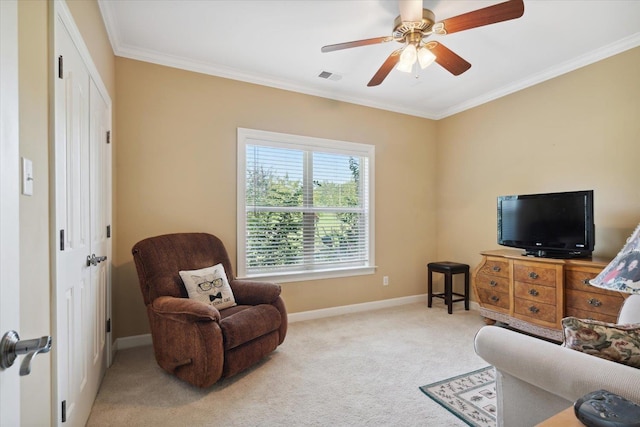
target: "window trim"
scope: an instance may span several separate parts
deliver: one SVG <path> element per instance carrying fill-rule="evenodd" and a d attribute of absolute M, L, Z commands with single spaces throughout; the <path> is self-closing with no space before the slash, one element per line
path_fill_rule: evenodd
<path fill-rule="evenodd" d="M 237 128 L 237 266 L 236 271 L 239 278 L 256 279 L 280 282 L 291 282 L 362 275 L 374 274 L 376 269 L 375 258 L 375 145 L 296 135 L 242 128 Z M 250 140 L 269 141 L 269 146 L 285 148 L 298 148 L 306 151 L 311 147 L 323 148 L 339 154 L 350 155 L 357 153 L 368 158 L 368 186 L 369 190 L 368 199 L 369 206 L 368 215 L 368 245 L 369 256 L 368 265 L 362 266 L 311 270 L 307 271 L 262 273 L 248 275 L 246 271 L 246 208 L 245 204 L 246 194 L 246 145 L 251 144 Z"/>

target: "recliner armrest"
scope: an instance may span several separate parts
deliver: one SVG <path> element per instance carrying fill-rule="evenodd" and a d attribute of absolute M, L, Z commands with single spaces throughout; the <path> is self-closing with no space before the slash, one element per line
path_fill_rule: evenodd
<path fill-rule="evenodd" d="M 236 301 L 238 304 L 247 305 L 270 304 L 274 303 L 280 295 L 281 291 L 280 285 L 269 282 L 265 282 L 235 279 L 230 282 L 231 287 Z"/>
<path fill-rule="evenodd" d="M 149 308 L 159 315 L 166 317 L 170 317 L 174 320 L 190 323 L 204 321 L 211 321 L 220 322 L 220 313 L 215 307 L 208 305 L 196 300 L 185 298 L 179 298 L 167 296 L 157 297 L 151 304 Z"/>

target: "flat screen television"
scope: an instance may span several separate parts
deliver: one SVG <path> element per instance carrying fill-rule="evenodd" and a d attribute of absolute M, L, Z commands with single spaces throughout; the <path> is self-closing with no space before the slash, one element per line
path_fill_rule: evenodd
<path fill-rule="evenodd" d="M 593 190 L 539 194 L 499 196 L 497 202 L 497 227 L 498 241 L 499 245 L 524 249 L 527 256 L 555 258 L 566 258 L 587 257 L 592 254 L 595 244 L 595 230 L 593 208 Z"/>

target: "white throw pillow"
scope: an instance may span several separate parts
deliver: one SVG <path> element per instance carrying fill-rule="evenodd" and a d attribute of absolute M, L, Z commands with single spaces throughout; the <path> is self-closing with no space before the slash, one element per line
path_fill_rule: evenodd
<path fill-rule="evenodd" d="M 237 305 L 236 304 L 232 290 L 228 282 L 226 274 L 222 264 L 197 270 L 183 271 L 179 272 L 188 293 L 189 297 L 211 305 L 218 309 L 223 309 Z"/>

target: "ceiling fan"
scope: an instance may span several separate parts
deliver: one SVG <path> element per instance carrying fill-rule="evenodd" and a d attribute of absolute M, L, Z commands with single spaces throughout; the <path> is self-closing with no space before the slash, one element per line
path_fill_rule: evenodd
<path fill-rule="evenodd" d="M 524 14 L 524 5 L 523 0 L 511 0 L 436 22 L 434 13 L 428 9 L 423 9 L 421 0 L 399 0 L 400 14 L 395 20 L 392 35 L 329 45 L 322 47 L 321 52 L 327 52 L 394 41 L 404 44 L 404 46 L 392 52 L 367 85 L 371 87 L 381 84 L 393 68 L 397 65 L 398 70 L 411 73 L 416 63 L 423 69 L 434 61 L 454 75 L 460 75 L 470 68 L 471 64 L 437 41 L 426 41 L 431 34 L 444 35 L 518 18 Z"/>

